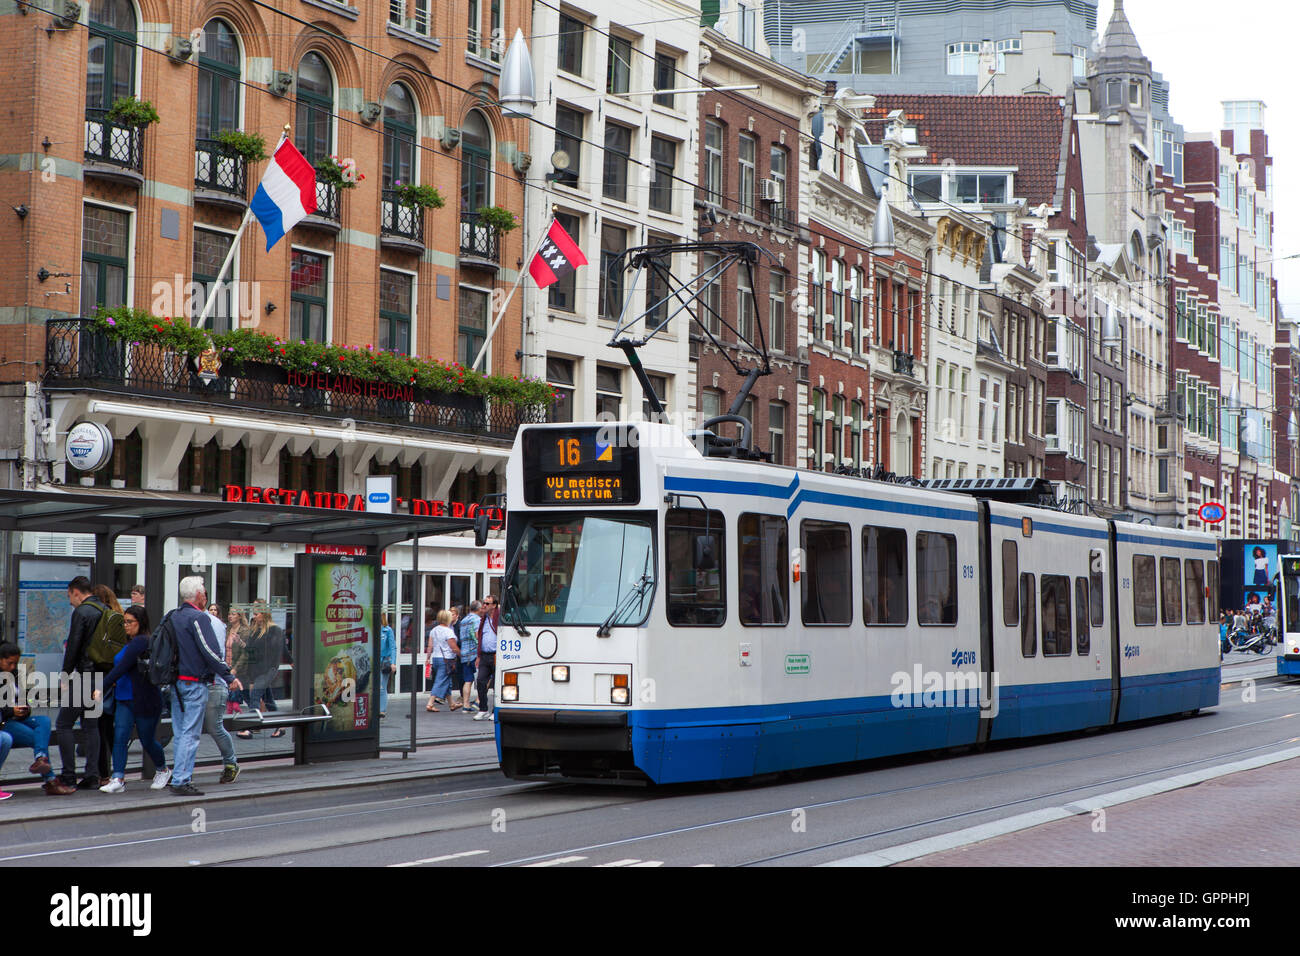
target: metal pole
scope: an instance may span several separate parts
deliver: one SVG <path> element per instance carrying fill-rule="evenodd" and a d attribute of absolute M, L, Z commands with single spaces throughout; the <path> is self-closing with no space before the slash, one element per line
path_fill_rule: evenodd
<path fill-rule="evenodd" d="M 410 705 L 410 752 L 414 753 L 417 748 L 417 694 L 416 687 L 418 676 L 418 649 L 422 644 L 423 620 L 423 602 L 420 598 L 420 584 L 418 551 L 420 546 L 418 530 L 412 540 L 412 602 L 413 629 L 411 647 L 411 674 L 409 695 Z"/>

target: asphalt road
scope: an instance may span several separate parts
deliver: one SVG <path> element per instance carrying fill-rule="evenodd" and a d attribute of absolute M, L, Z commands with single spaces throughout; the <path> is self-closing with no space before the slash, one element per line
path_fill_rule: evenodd
<path fill-rule="evenodd" d="M 1241 687 L 1225 687 L 1220 707 L 1194 718 L 1156 721 L 1118 731 L 1052 738 L 1028 744 L 999 745 L 980 753 L 926 755 L 723 787 L 643 788 L 513 782 L 491 772 L 189 806 L 181 801 L 145 810 L 0 826 L 0 866 L 256 865 L 261 866 L 601 866 L 808 865 L 827 862 L 1240 759 L 1288 749 L 1300 735 L 1300 683 L 1255 685 L 1255 701 L 1243 701 Z"/>

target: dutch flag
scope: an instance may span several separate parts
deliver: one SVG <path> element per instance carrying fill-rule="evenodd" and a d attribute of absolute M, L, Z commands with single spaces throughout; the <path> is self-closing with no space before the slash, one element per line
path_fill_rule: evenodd
<path fill-rule="evenodd" d="M 297 223 L 316 210 L 316 185 L 315 170 L 290 140 L 285 139 L 275 151 L 259 185 L 250 207 L 266 235 L 268 251 Z"/>

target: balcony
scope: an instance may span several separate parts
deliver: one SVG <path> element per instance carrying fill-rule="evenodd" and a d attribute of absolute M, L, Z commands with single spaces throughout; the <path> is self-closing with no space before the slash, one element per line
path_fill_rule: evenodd
<path fill-rule="evenodd" d="M 478 213 L 461 212 L 460 220 L 460 247 L 459 256 L 462 264 L 497 271 L 500 263 L 500 236 L 496 229 L 482 221 Z"/>
<path fill-rule="evenodd" d="M 242 210 L 247 207 L 247 161 L 217 140 L 198 139 L 195 146 L 195 188 L 194 197 L 196 201 Z"/>
<path fill-rule="evenodd" d="M 302 225 L 336 233 L 341 232 L 340 197 L 340 190 L 331 183 L 323 182 L 318 179 L 316 185 L 316 211 L 302 220 Z"/>
<path fill-rule="evenodd" d="M 107 110 L 89 108 L 86 112 L 85 131 L 84 170 L 85 175 L 133 186 L 139 188 L 143 183 L 142 132 L 140 128 L 122 125 L 106 119 Z"/>
<path fill-rule="evenodd" d="M 46 367 L 42 386 L 49 391 L 89 390 L 136 396 L 162 402 L 191 402 L 237 409 L 249 409 L 404 427 L 427 432 L 449 433 L 511 442 L 520 425 L 546 421 L 547 407 L 488 402 L 483 396 L 429 391 L 410 386 L 365 382 L 344 376 L 293 375 L 279 366 L 250 363 L 241 367 L 225 365 L 211 383 L 202 382 L 192 361 L 155 345 L 131 345 L 104 334 L 91 319 L 51 319 L 46 322 Z"/>
<path fill-rule="evenodd" d="M 893 352 L 893 370 L 895 374 L 906 375 L 911 377 L 915 377 L 914 366 L 915 361 L 914 356 L 907 352 L 895 349 Z"/>
<path fill-rule="evenodd" d="M 383 190 L 381 201 L 381 246 L 399 251 L 420 254 L 424 252 L 424 209 L 418 206 L 402 204 L 399 200 L 395 190 Z"/>

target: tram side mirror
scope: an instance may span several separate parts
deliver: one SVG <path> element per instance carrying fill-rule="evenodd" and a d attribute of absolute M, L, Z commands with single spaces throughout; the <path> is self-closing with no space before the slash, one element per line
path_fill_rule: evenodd
<path fill-rule="evenodd" d="M 482 548 L 487 545 L 491 522 L 491 515 L 488 513 L 481 513 L 475 517 L 474 522 L 475 541 L 476 547 Z"/>
<path fill-rule="evenodd" d="M 697 571 L 710 571 L 717 569 L 717 564 L 713 537 L 708 535 L 698 535 L 694 537 L 695 567 Z"/>

